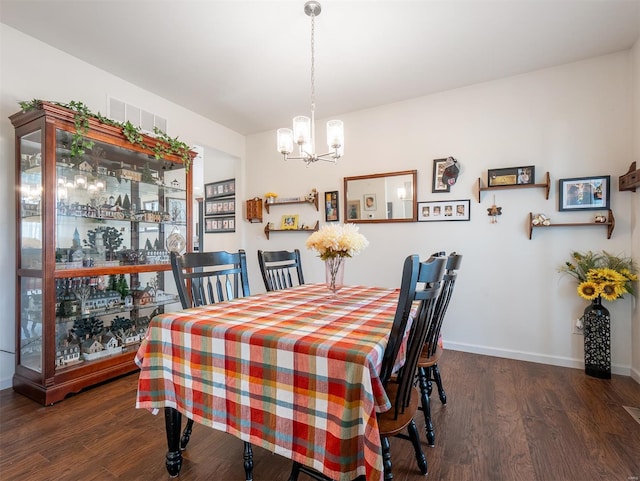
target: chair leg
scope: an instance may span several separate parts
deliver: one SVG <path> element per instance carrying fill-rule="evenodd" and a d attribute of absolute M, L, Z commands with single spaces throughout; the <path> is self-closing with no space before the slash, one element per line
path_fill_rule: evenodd
<path fill-rule="evenodd" d="M 181 450 L 185 450 L 189 442 L 192 431 L 194 421 L 192 419 L 188 419 L 180 440 L 180 448 Z"/>
<path fill-rule="evenodd" d="M 384 481 L 391 481 L 393 478 L 392 470 L 392 466 L 389 441 L 386 436 L 382 436 L 381 439 L 382 455 L 383 459 Z"/>
<path fill-rule="evenodd" d="M 443 405 L 446 405 L 446 394 L 443 387 L 440 373 L 439 368 L 437 364 L 436 363 L 433 367 L 433 377 L 436 383 L 439 395 L 440 400 Z"/>
<path fill-rule="evenodd" d="M 428 386 L 427 368 L 420 367 L 418 370 L 418 377 L 421 396 L 421 406 L 425 420 L 425 429 L 428 446 L 435 447 L 435 434 L 430 411 L 430 400 Z"/>
<path fill-rule="evenodd" d="M 253 456 L 252 447 L 251 443 L 245 441 L 244 444 L 244 454 L 243 452 L 244 465 L 246 481 L 253 481 Z"/>
<path fill-rule="evenodd" d="M 287 481 L 296 481 L 298 480 L 298 476 L 300 472 L 301 464 L 297 462 L 293 461 L 292 468 L 290 476 Z"/>
<path fill-rule="evenodd" d="M 428 472 L 428 467 L 426 458 L 422 450 L 420 443 L 419 433 L 416 424 L 413 419 L 408 426 L 409 436 L 414 448 L 416 461 L 420 470 L 421 474 L 426 475 Z"/>

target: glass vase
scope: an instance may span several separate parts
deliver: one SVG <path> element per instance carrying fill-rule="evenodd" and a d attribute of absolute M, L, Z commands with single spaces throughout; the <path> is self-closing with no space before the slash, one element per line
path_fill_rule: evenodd
<path fill-rule="evenodd" d="M 606 379 L 611 379 L 611 347 L 610 324 L 610 314 L 607 308 L 602 305 L 601 297 L 596 297 L 584 311 L 583 319 L 584 331 L 584 341 L 585 373 L 590 376 Z"/>
<path fill-rule="evenodd" d="M 345 257 L 336 256 L 325 260 L 325 276 L 327 287 L 334 296 L 343 286 Z"/>

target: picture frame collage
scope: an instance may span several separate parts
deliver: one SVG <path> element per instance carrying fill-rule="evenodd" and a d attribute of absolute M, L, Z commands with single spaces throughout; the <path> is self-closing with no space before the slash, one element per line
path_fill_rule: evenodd
<path fill-rule="evenodd" d="M 226 233 L 235 232 L 235 215 L 236 209 L 235 188 L 235 178 L 205 184 L 204 215 L 204 233 Z"/>
<path fill-rule="evenodd" d="M 424 202 L 418 202 L 418 222 L 424 222 L 451 221 L 470 221 L 470 210 L 471 204 L 470 199 L 464 199 L 462 200 L 430 201 Z"/>

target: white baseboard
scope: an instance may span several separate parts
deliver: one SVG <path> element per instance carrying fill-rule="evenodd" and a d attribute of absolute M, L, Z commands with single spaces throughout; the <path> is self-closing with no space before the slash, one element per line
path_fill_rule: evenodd
<path fill-rule="evenodd" d="M 571 368 L 584 369 L 584 360 L 557 356 L 552 356 L 529 352 L 526 352 L 469 344 L 444 341 L 445 349 L 455 350 L 472 353 L 525 361 Z M 612 364 L 611 371 L 614 374 L 629 376 L 640 383 L 640 373 L 634 371 L 633 374 L 630 366 L 624 366 Z"/>
<path fill-rule="evenodd" d="M 7 389 L 12 387 L 12 380 L 11 378 L 8 378 L 4 379 L 0 379 L 0 390 L 2 390 Z"/>

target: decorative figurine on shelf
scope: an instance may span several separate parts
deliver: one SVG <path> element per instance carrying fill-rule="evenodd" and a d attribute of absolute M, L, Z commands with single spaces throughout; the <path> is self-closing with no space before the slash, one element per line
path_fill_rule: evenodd
<path fill-rule="evenodd" d="M 533 225 L 538 226 L 540 225 L 549 226 L 551 223 L 550 219 L 545 215 L 543 214 L 535 214 L 537 215 L 533 216 L 532 221 L 531 221 Z"/>
<path fill-rule="evenodd" d="M 309 202 L 314 202 L 317 196 L 317 192 L 316 188 L 312 188 L 311 192 L 306 196 L 306 200 Z"/>
<path fill-rule="evenodd" d="M 607 222 L 607 217 L 603 215 L 599 215 L 595 216 L 595 222 L 598 223 L 603 223 Z"/>
<path fill-rule="evenodd" d="M 275 203 L 275 201 L 278 196 L 278 194 L 274 192 L 269 192 L 265 193 L 265 198 L 266 202 L 270 204 Z"/>
<path fill-rule="evenodd" d="M 497 206 L 495 203 L 495 195 L 494 198 L 494 203 L 491 207 L 487 209 L 488 213 L 488 214 L 491 218 L 491 222 L 489 223 L 497 223 L 497 216 L 501 215 L 502 213 L 502 207 Z"/>
<path fill-rule="evenodd" d="M 120 294 L 123 299 L 127 297 L 129 294 L 129 287 L 126 279 L 124 274 L 120 274 L 119 278 L 117 282 L 117 289 L 116 289 Z"/>

